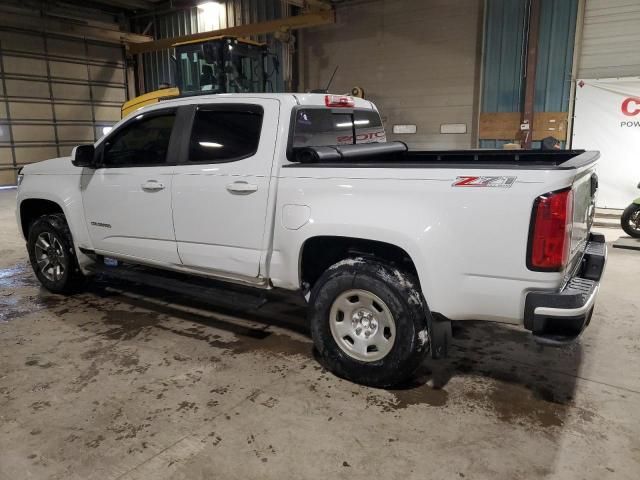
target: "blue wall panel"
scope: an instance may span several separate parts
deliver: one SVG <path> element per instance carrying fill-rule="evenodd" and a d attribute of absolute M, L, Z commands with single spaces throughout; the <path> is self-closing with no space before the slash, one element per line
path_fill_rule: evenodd
<path fill-rule="evenodd" d="M 529 0 L 487 0 L 484 39 L 482 105 L 481 112 L 518 112 L 522 110 L 523 82 L 523 70 L 525 63 L 525 24 L 529 7 Z M 542 0 L 539 37 L 534 111 L 567 111 L 569 102 L 571 74 L 578 0 Z M 507 138 L 494 140 L 481 140 L 480 146 L 484 148 L 500 148 Z"/>
<path fill-rule="evenodd" d="M 578 0 L 542 0 L 542 5 L 540 23 L 540 36 L 536 75 L 536 85 L 534 111 L 568 111 L 571 79 Z"/>
<path fill-rule="evenodd" d="M 506 112 L 519 111 L 521 100 L 522 73 L 523 63 L 524 23 L 527 2 L 522 0 L 487 0 L 486 5 L 486 17 L 484 37 L 482 112 Z"/>

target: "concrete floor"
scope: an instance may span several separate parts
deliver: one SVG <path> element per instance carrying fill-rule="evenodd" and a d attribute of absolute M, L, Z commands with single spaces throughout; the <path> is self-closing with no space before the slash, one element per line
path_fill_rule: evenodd
<path fill-rule="evenodd" d="M 234 314 L 213 305 L 198 304 L 146 288 L 99 281 L 85 293 L 67 298 L 44 292 L 31 273 L 13 216 L 15 191 L 0 191 L 0 478 L 121 479 L 377 478 L 492 479 L 638 479 L 640 474 L 640 252 L 612 249 L 593 322 L 579 343 L 568 349 L 540 349 L 523 331 L 499 325 L 470 322 L 456 327 L 452 359 L 427 363 L 415 385 L 392 391 L 365 388 L 339 379 L 322 369 L 314 358 L 301 307 L 290 301 L 272 302 L 254 311 Z"/>

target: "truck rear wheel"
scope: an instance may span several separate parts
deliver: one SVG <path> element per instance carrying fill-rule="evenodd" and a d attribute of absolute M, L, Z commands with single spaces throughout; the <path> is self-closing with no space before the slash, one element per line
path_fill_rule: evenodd
<path fill-rule="evenodd" d="M 430 342 L 427 327 L 426 310 L 422 296 L 409 275 L 390 265 L 370 259 L 356 258 L 341 261 L 332 266 L 321 276 L 312 289 L 309 309 L 310 325 L 314 344 L 327 368 L 337 375 L 358 383 L 378 387 L 392 386 L 406 381 L 420 365 L 429 349 Z"/>
<path fill-rule="evenodd" d="M 78 266 L 70 230 L 63 214 L 52 214 L 43 216 L 34 221 L 29 230 L 27 246 L 31 265 L 38 279 L 45 288 L 53 293 L 66 294 L 74 292 L 81 285 L 84 278 Z"/>

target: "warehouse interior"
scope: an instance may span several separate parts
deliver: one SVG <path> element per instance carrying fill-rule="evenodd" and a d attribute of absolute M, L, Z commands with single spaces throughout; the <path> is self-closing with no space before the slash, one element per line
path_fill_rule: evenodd
<path fill-rule="evenodd" d="M 23 478 L 107 479 L 164 478 L 473 478 L 637 479 L 640 469 L 640 303 L 637 280 L 640 270 L 640 241 L 620 227 L 640 188 L 640 0 L 5 0 L 0 3 L 0 480 Z M 22 230 L 16 222 L 16 194 L 23 168 L 49 159 L 71 156 L 76 146 L 96 144 L 136 110 L 168 99 L 245 92 L 260 94 L 310 92 L 366 99 L 378 107 L 387 142 L 403 141 L 410 150 L 459 151 L 486 149 L 516 152 L 547 149 L 599 151 L 598 193 L 590 220 L 594 232 L 604 235 L 608 249 L 607 266 L 588 330 L 569 348 L 543 347 L 513 326 L 472 320 L 453 323 L 449 359 L 426 361 L 410 384 L 392 388 L 370 388 L 338 377 L 322 366 L 312 343 L 304 297 L 271 290 L 256 304 L 214 285 L 210 300 L 139 283 L 99 278 L 78 295 L 64 296 L 47 292 L 33 274 Z M 259 52 L 253 87 L 203 85 L 210 70 L 187 66 L 204 41 Z M 228 74 L 229 57 L 219 63 Z"/>
<path fill-rule="evenodd" d="M 535 10 L 522 1 L 467 2 L 405 1 L 284 2 L 272 0 L 216 3 L 204 8 L 185 2 L 3 2 L 5 17 L 2 27 L 2 121 L 5 126 L 0 139 L 0 185 L 14 185 L 18 168 L 32 162 L 69 154 L 76 144 L 97 140 L 121 118 L 121 106 L 126 101 L 165 86 L 176 86 L 175 50 L 170 45 L 195 39 L 200 32 L 214 31 L 266 43 L 277 63 L 270 62 L 270 92 L 323 90 L 332 77 L 331 89 L 342 94 L 356 88 L 379 107 L 391 140 L 405 141 L 411 148 L 442 149 L 498 148 L 514 142 L 539 149 L 541 140 L 552 135 L 565 148 L 592 148 L 592 145 L 576 145 L 572 136 L 581 134 L 574 129 L 576 87 L 581 79 L 635 79 L 640 68 L 633 20 L 638 15 L 636 2 L 535 1 Z M 633 179 L 640 174 L 636 162 L 610 154 L 617 170 L 627 170 Z M 600 199 L 599 207 L 621 209 L 625 206 L 620 198 Z M 630 197 L 636 185 L 631 181 L 621 188 Z M 421 22 L 407 22 L 407 12 L 413 12 Z M 528 130 L 520 130 L 523 123 L 532 125 Z M 527 39 L 535 33 L 535 45 Z M 614 183 L 618 178 L 606 172 Z"/>

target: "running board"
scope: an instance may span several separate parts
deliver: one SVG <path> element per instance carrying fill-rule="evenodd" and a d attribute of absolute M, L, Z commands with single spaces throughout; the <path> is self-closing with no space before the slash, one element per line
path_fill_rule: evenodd
<path fill-rule="evenodd" d="M 258 309 L 269 301 L 263 294 L 253 294 L 249 292 L 241 292 L 236 285 L 219 282 L 200 277 L 190 277 L 184 274 L 168 272 L 162 270 L 125 264 L 120 264 L 116 266 L 109 266 L 95 263 L 86 268 L 92 273 L 102 275 L 108 278 L 146 286 L 196 299 L 208 303 L 235 310 L 245 311 Z"/>

